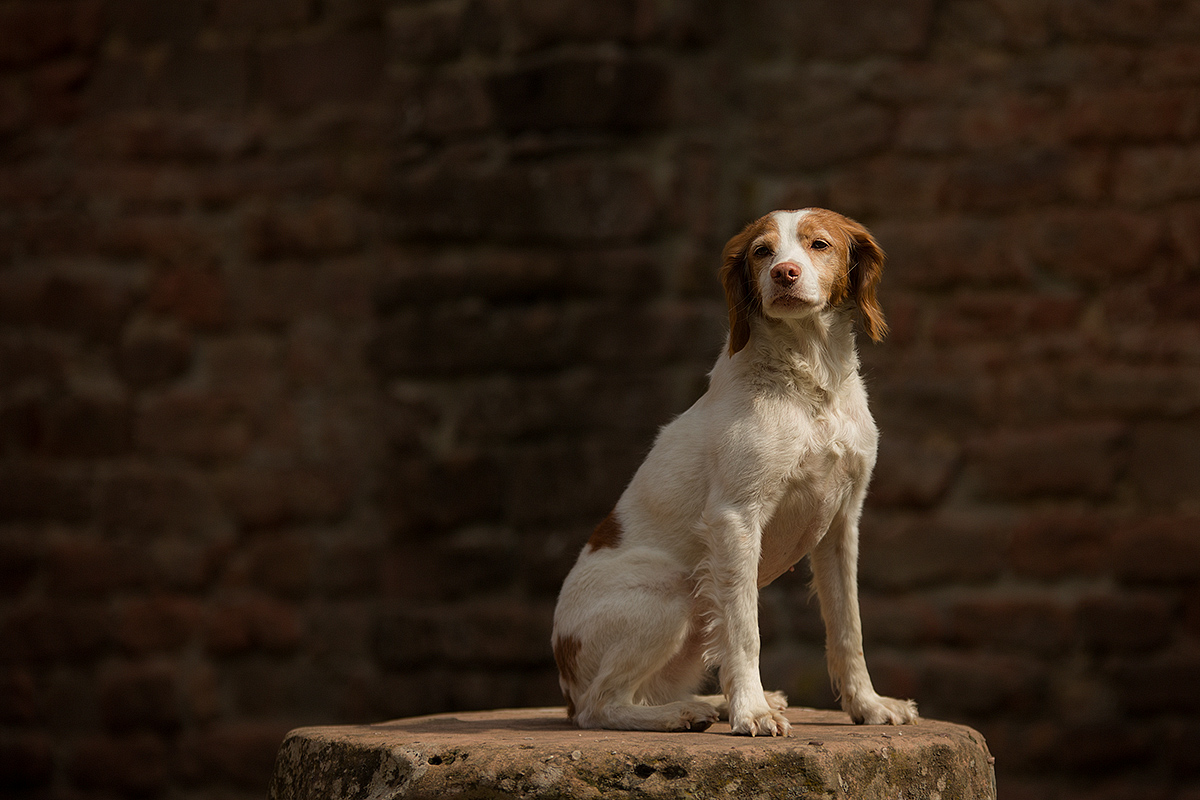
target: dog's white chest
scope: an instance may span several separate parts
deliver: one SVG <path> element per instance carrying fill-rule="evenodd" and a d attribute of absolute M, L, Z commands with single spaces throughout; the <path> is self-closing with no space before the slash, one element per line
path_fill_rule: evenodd
<path fill-rule="evenodd" d="M 869 442 L 856 425 L 835 424 L 824 428 L 805 450 L 774 512 L 763 529 L 758 577 L 759 588 L 769 584 L 810 552 L 827 532 L 836 514 L 845 508 L 857 490 L 869 476 L 869 453 L 873 453 L 873 436 Z"/>

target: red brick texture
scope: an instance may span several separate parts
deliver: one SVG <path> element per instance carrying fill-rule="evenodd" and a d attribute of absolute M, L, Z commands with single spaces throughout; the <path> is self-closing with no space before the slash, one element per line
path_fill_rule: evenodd
<path fill-rule="evenodd" d="M 883 444 L 863 527 L 861 577 L 868 660 L 881 690 L 917 698 L 924 713 L 977 726 L 989 737 L 1005 798 L 1200 797 L 1200 222 L 1200 11 L 1195 3 L 1148 0 L 790 2 L 399 0 L 0 0 L 0 788 L 18 797 L 262 797 L 275 749 L 287 727 L 560 701 L 548 633 L 556 591 L 576 554 L 608 511 L 662 424 L 695 400 L 725 332 L 716 269 L 720 246 L 743 222 L 777 206 L 826 205 L 863 219 L 891 256 L 880 295 L 894 335 L 861 353 Z M 832 704 L 821 658 L 823 632 L 800 568 L 763 595 L 766 680 L 801 704 Z"/>

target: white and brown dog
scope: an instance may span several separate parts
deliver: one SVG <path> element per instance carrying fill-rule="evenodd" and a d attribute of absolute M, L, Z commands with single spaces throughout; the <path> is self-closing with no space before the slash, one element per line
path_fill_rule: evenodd
<path fill-rule="evenodd" d="M 569 715 L 579 727 L 639 730 L 702 730 L 727 714 L 733 733 L 789 735 L 785 696 L 763 690 L 759 666 L 758 592 L 808 554 L 825 625 L 828 669 L 844 709 L 857 724 L 910 723 L 918 720 L 915 703 L 877 695 L 864 660 L 857 590 L 858 521 L 875 459 L 878 435 L 859 373 L 854 328 L 856 310 L 868 335 L 877 342 L 888 332 L 876 295 L 885 256 L 865 227 L 832 211 L 774 211 L 749 225 L 726 244 L 720 275 L 728 301 L 731 329 L 727 345 L 711 372 L 709 390 L 686 412 L 662 429 L 656 443 L 607 518 L 596 529 L 564 583 L 556 609 L 552 642 Z M 711 665 L 718 666 L 722 696 L 696 696 Z"/>

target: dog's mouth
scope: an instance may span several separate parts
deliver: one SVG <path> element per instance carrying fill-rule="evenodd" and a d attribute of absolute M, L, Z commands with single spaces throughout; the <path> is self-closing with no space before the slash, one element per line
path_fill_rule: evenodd
<path fill-rule="evenodd" d="M 780 292 L 769 299 L 765 306 L 768 311 L 791 313 L 805 313 L 818 310 L 824 305 L 821 301 L 786 292 Z"/>

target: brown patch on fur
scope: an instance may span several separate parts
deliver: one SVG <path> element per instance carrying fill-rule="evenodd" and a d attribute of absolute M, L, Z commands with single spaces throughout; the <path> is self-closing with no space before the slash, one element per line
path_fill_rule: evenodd
<path fill-rule="evenodd" d="M 750 338 L 752 317 L 762 313 L 762 301 L 751 271 L 749 248 L 757 238 L 775 229 L 773 220 L 767 215 L 751 223 L 728 241 L 723 251 L 723 258 L 719 276 L 725 292 L 730 322 L 730 334 L 729 349 L 731 357 L 745 347 Z"/>
<path fill-rule="evenodd" d="M 593 552 L 603 548 L 615 548 L 619 546 L 623 533 L 623 529 L 620 523 L 615 517 L 614 512 L 610 512 L 597 526 L 589 539 L 588 544 Z"/>
<path fill-rule="evenodd" d="M 885 254 L 868 230 L 860 223 L 843 215 L 823 209 L 808 209 L 808 214 L 800 221 L 800 236 L 815 236 L 818 230 L 826 237 L 834 239 L 831 243 L 844 258 L 845 269 L 832 276 L 829 304 L 836 305 L 852 299 L 860 311 L 864 329 L 873 341 L 881 342 L 889 330 L 877 298 L 877 288 L 880 282 L 885 259 Z"/>
<path fill-rule="evenodd" d="M 571 636 L 557 637 L 553 643 L 553 653 L 561 677 L 564 684 L 572 686 L 576 684 L 578 654 L 581 647 L 581 642 L 577 637 Z M 567 714 L 569 719 L 574 719 L 576 710 L 574 704 L 572 694 L 564 689 L 564 698 L 567 704 Z"/>

